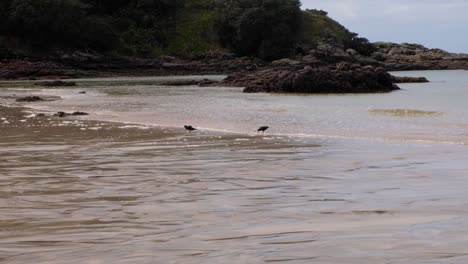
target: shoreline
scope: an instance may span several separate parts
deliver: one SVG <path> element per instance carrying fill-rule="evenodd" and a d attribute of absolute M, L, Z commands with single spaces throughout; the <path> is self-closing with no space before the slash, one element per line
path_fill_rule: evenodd
<path fill-rule="evenodd" d="M 282 118 L 287 115 L 289 106 L 280 104 L 280 102 L 296 101 L 311 102 L 319 100 L 324 96 L 333 100 L 347 97 L 346 94 L 269 94 L 249 95 L 250 100 L 262 102 L 268 96 L 275 95 L 266 109 L 255 107 L 249 102 L 244 100 L 240 89 L 229 87 L 198 87 L 190 86 L 178 88 L 170 86 L 147 86 L 135 80 L 134 86 L 123 80 L 105 80 L 105 82 L 114 81 L 116 85 L 109 85 L 105 83 L 88 85 L 84 86 L 78 81 L 79 86 L 54 88 L 14 86 L 7 90 L 8 82 L 2 84 L 5 89 L 3 96 L 12 102 L 17 98 L 28 96 L 43 96 L 46 101 L 33 103 L 6 103 L 6 105 L 29 107 L 39 114 L 43 109 L 49 117 L 58 111 L 66 112 L 86 112 L 92 116 L 81 117 L 77 120 L 91 120 L 121 123 L 128 126 L 132 125 L 183 130 L 183 125 L 188 124 L 214 134 L 220 133 L 224 135 L 234 134 L 244 136 L 256 136 L 256 129 L 261 125 L 269 125 L 272 129 L 266 132 L 268 136 L 305 140 L 311 139 L 326 140 L 348 140 L 390 142 L 412 142 L 442 144 L 468 145 L 462 135 L 457 136 L 448 135 L 436 136 L 429 133 L 411 135 L 404 133 L 390 133 L 382 131 L 375 133 L 368 133 L 357 130 L 342 133 L 333 127 L 325 127 L 321 129 L 304 130 L 300 127 L 291 130 L 272 119 L 266 122 L 237 122 L 245 118 L 237 111 L 231 112 L 236 119 L 225 118 L 221 115 L 210 118 L 203 118 L 203 110 L 197 112 L 201 113 L 191 118 L 184 118 L 193 115 L 189 112 L 184 113 L 185 104 L 183 100 L 201 100 L 206 94 L 210 94 L 223 101 L 225 97 L 216 94 L 224 94 L 242 105 L 260 113 L 260 118 Z M 398 118 L 404 118 L 399 121 L 406 123 L 416 118 L 426 123 L 431 118 L 444 117 L 444 113 L 430 108 L 413 108 L 409 105 L 399 107 L 395 106 L 364 108 L 358 108 L 363 114 L 372 116 L 369 121 L 375 118 L 383 120 Z M 403 91 L 387 94 L 360 94 L 348 95 L 364 99 L 370 96 L 376 100 L 385 102 L 387 98 L 400 98 L 408 92 Z M 123 99 L 131 105 L 144 105 L 150 111 L 128 111 L 124 108 L 114 107 L 115 103 L 119 104 Z M 164 97 L 172 95 L 181 95 L 180 99 L 173 100 L 175 108 L 151 107 L 154 101 L 157 105 L 165 103 Z M 122 93 L 118 85 L 124 85 L 128 91 Z M 169 116 L 177 117 L 180 122 L 173 122 Z M 101 112 L 100 102 L 107 102 Z M 142 95 L 147 94 L 155 97 L 146 99 Z M 195 103 L 191 107 L 195 110 L 200 107 Z M 310 121 L 314 122 L 321 119 L 319 116 Z M 81 91 L 87 91 L 86 95 L 80 95 Z M 159 117 L 153 121 L 153 114 Z M 166 119 L 164 112 L 170 114 Z M 369 127 L 375 126 L 370 121 Z"/>
<path fill-rule="evenodd" d="M 460 147 L 468 146 L 468 142 L 458 141 L 448 141 L 424 139 L 405 139 L 377 137 L 348 136 L 317 134 L 295 134 L 267 133 L 265 136 L 254 132 L 248 133 L 236 131 L 223 130 L 211 128 L 198 127 L 197 133 L 188 133 L 183 127 L 158 124 L 139 123 L 133 122 L 108 120 L 96 118 L 92 113 L 84 118 L 79 117 L 56 117 L 52 116 L 36 117 L 28 116 L 23 112 L 45 112 L 35 108 L 24 106 L 10 106 L 0 104 L 0 110 L 2 107 L 15 111 L 17 115 L 22 115 L 22 120 L 26 120 L 26 124 L 31 119 L 36 119 L 40 122 L 44 120 L 60 123 L 70 124 L 77 123 L 89 123 L 85 126 L 94 128 L 101 127 L 103 123 L 110 127 L 122 129 L 128 129 L 141 132 L 147 130 L 152 130 L 163 131 L 168 130 L 180 136 L 221 137 L 232 138 L 240 138 L 240 140 L 251 140 L 258 139 L 276 142 L 277 143 L 283 142 L 284 143 L 293 141 L 300 142 L 312 140 L 313 141 L 342 140 L 356 142 L 371 142 L 388 143 L 392 144 L 397 143 L 428 144 L 445 145 L 462 146 Z M 47 111 L 51 114 L 56 112 L 55 111 Z M 0 120 L 1 127 L 3 120 Z"/>
<path fill-rule="evenodd" d="M 293 149 L 297 152 L 301 149 L 317 149 L 324 146 L 323 140 L 305 140 L 288 136 L 270 135 L 257 135 L 210 130 L 200 130 L 195 133 L 188 133 L 184 128 L 113 121 L 106 121 L 94 119 L 66 118 L 46 117 L 38 118 L 30 117 L 27 113 L 31 108 L 25 107 L 0 105 L 0 137 L 5 140 L 4 144 L 19 144 L 23 147 L 30 148 L 37 146 L 59 143 L 77 147 L 82 142 L 95 142 L 95 144 L 123 144 L 143 142 L 162 145 L 169 150 L 175 148 L 198 149 L 225 148 L 234 147 L 241 150 L 264 151 L 279 151 Z"/>

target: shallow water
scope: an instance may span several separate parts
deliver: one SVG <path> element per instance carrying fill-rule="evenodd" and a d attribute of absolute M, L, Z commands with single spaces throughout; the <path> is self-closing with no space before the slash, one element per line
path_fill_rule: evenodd
<path fill-rule="evenodd" d="M 90 112 L 91 116 L 77 119 L 33 118 L 29 110 L 0 107 L 0 260 L 7 263 L 288 263 L 468 263 L 467 199 L 468 155 L 468 110 L 464 104 L 468 95 L 468 75 L 464 72 L 414 72 L 432 79 L 434 83 L 401 85 L 403 90 L 391 94 L 310 96 L 243 94 L 236 88 L 219 88 L 134 86 L 124 87 L 94 86 L 86 89 L 87 95 L 78 95 L 79 89 L 0 89 L 1 104 L 16 105 L 10 96 L 28 94 L 64 97 L 57 101 L 27 104 L 37 112 L 66 110 Z M 187 133 L 179 127 L 189 123 L 203 129 L 195 133 Z M 265 124 L 271 126 L 264 137 L 255 135 L 257 127 Z"/>
<path fill-rule="evenodd" d="M 136 85 L 128 86 L 98 86 L 70 89 L 42 89 L 32 93 L 39 95 L 60 96 L 65 99 L 46 103 L 28 104 L 38 109 L 54 111 L 58 109 L 73 111 L 79 110 L 93 112 L 92 119 L 115 121 L 170 127 L 181 127 L 187 123 L 204 129 L 240 133 L 254 133 L 260 125 L 270 125 L 269 133 L 278 135 L 379 140 L 441 142 L 455 144 L 468 144 L 468 109 L 465 104 L 468 99 L 468 74 L 463 71 L 436 72 L 411 72 L 406 75 L 425 75 L 434 82 L 427 84 L 401 84 L 402 90 L 386 94 L 334 95 L 315 95 L 311 96 L 295 95 L 242 94 L 241 88 L 201 87 L 171 87 Z M 86 89 L 87 95 L 78 95 L 79 89 Z M 21 93 L 20 89 L 11 89 L 10 93 Z"/>

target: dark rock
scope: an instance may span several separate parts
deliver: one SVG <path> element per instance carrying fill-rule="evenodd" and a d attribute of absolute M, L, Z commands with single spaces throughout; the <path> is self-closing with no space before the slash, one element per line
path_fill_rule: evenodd
<path fill-rule="evenodd" d="M 61 111 L 53 115 L 55 117 L 59 117 L 61 118 L 69 116 L 82 116 L 89 115 L 88 113 L 77 111 L 72 113 L 68 113 Z"/>
<path fill-rule="evenodd" d="M 28 97 L 23 97 L 16 99 L 16 102 L 32 102 L 43 101 L 45 100 L 40 97 L 36 96 L 26 96 Z"/>
<path fill-rule="evenodd" d="M 38 117 L 44 117 L 47 116 L 43 113 L 39 113 L 35 116 Z"/>
<path fill-rule="evenodd" d="M 223 81 L 221 85 L 245 87 L 244 92 L 249 93 L 263 92 L 274 93 L 367 93 L 388 92 L 399 89 L 392 81 L 391 75 L 381 68 L 375 68 L 371 66 L 367 66 L 363 67 L 355 64 L 345 63 L 341 63 L 334 66 L 313 67 L 307 66 L 300 70 L 292 69 L 270 69 L 258 72 L 254 74 L 239 74 L 230 76 Z"/>
<path fill-rule="evenodd" d="M 189 86 L 198 85 L 199 82 L 195 80 L 183 80 L 179 81 L 175 81 L 165 82 L 161 83 L 161 85 L 168 86 Z"/>
<path fill-rule="evenodd" d="M 83 116 L 88 115 L 90 114 L 83 112 L 78 111 L 74 112 L 70 115 L 75 116 Z"/>
<path fill-rule="evenodd" d="M 427 78 L 423 77 L 406 77 L 392 76 L 392 82 L 395 83 L 426 83 L 430 81 Z"/>
<path fill-rule="evenodd" d="M 86 94 L 86 91 L 80 91 L 79 94 Z"/>
<path fill-rule="evenodd" d="M 54 87 L 63 87 L 76 86 L 76 83 L 71 81 L 70 82 L 57 80 L 58 81 L 40 82 L 33 84 L 37 86 Z"/>
<path fill-rule="evenodd" d="M 56 117 L 60 117 L 61 118 L 66 116 L 69 115 L 64 112 L 58 112 L 52 116 Z"/>
<path fill-rule="evenodd" d="M 167 82 L 161 83 L 162 85 L 169 86 L 195 86 L 193 85 L 200 86 L 207 86 L 218 83 L 218 81 L 215 81 L 207 79 L 202 79 L 204 80 L 184 80 Z"/>

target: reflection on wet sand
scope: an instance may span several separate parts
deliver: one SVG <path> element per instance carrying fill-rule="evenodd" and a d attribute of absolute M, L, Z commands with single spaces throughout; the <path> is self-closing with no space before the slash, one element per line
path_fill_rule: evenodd
<path fill-rule="evenodd" d="M 373 114 L 381 114 L 397 116 L 403 117 L 408 116 L 406 117 L 419 116 L 427 116 L 442 115 L 445 113 L 434 111 L 428 111 L 409 109 L 372 109 L 368 111 Z"/>

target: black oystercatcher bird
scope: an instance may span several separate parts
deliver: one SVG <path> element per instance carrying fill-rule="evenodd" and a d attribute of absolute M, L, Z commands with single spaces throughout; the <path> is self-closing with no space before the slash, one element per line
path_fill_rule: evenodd
<path fill-rule="evenodd" d="M 264 135 L 264 132 L 270 127 L 266 126 L 263 126 L 261 127 L 257 130 L 257 135 L 259 132 L 263 132 Z"/>
<path fill-rule="evenodd" d="M 190 125 L 185 125 L 184 127 L 187 131 L 191 132 L 196 130 L 198 130 Z"/>

